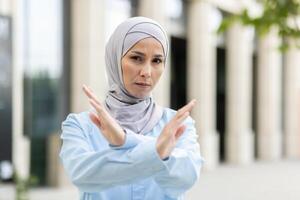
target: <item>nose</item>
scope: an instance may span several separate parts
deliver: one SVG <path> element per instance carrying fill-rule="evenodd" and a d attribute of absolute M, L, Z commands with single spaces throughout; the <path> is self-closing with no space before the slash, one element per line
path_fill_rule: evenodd
<path fill-rule="evenodd" d="M 147 78 L 151 77 L 151 65 L 149 64 L 145 64 L 142 68 L 140 72 L 140 75 L 143 77 Z"/>

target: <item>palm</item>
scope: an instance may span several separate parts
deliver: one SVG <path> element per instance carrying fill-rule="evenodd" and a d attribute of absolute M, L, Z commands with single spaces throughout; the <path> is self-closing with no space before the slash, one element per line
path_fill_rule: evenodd
<path fill-rule="evenodd" d="M 162 159 L 163 159 L 169 156 L 171 152 L 174 148 L 178 140 L 183 133 L 185 129 L 185 125 L 182 124 L 185 119 L 189 116 L 190 112 L 194 106 L 195 104 L 195 100 L 193 100 L 179 110 L 173 118 L 164 128 L 158 139 L 157 144 L 157 149 L 158 153 Z"/>
<path fill-rule="evenodd" d="M 119 145 L 117 146 L 124 144 L 125 140 L 125 134 L 123 130 L 120 125 L 116 122 L 97 99 L 95 95 L 91 89 L 85 86 L 84 85 L 83 89 L 85 93 L 88 97 L 90 103 L 96 111 L 96 113 L 90 113 L 90 117 L 93 122 L 101 131 L 101 132 L 110 144 L 115 145 Z"/>

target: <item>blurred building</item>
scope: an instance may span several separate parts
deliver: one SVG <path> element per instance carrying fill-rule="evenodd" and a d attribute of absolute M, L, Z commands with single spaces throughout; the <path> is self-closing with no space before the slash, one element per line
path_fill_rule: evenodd
<path fill-rule="evenodd" d="M 199 101 L 192 114 L 196 122 L 202 154 L 206 160 L 205 169 L 212 170 L 221 162 L 245 165 L 260 160 L 300 159 L 300 132 L 298 127 L 300 108 L 300 50 L 295 48 L 291 40 L 292 48 L 284 54 L 277 50 L 281 42 L 274 29 L 265 38 L 257 38 L 253 29 L 236 24 L 225 33 L 217 36 L 216 31 L 223 17 L 239 11 L 246 6 L 256 13 L 258 8 L 253 0 L 93 0 L 0 0 L 0 162 L 9 161 L 21 177 L 30 175 L 38 176 L 41 185 L 67 185 L 66 180 L 58 159 L 60 124 L 69 112 L 81 112 L 88 108 L 88 102 L 81 90 L 82 84 L 90 85 L 101 99 L 105 98 L 106 84 L 104 54 L 105 44 L 115 27 L 125 19 L 131 16 L 143 15 L 159 21 L 167 30 L 171 44 L 169 61 L 163 77 L 154 93 L 154 97 L 160 104 L 177 109 L 184 105 L 189 99 L 195 98 Z"/>

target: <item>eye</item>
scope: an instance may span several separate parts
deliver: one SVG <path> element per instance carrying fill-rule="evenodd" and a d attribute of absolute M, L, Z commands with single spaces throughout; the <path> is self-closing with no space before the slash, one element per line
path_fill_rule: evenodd
<path fill-rule="evenodd" d="M 159 58 L 154 58 L 152 62 L 157 63 L 155 64 L 159 64 L 163 62 L 163 60 Z"/>
<path fill-rule="evenodd" d="M 141 62 L 143 60 L 141 56 L 131 56 L 130 59 L 134 61 Z"/>

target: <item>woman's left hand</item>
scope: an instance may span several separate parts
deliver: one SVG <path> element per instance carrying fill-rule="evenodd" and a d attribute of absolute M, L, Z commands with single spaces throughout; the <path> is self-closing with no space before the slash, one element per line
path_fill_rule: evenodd
<path fill-rule="evenodd" d="M 156 147 L 158 153 L 161 159 L 165 159 L 165 158 L 169 157 L 172 151 L 176 145 L 179 139 L 184 132 L 186 128 L 186 127 L 183 123 L 184 121 L 189 115 L 196 103 L 196 100 L 192 100 L 186 105 L 177 111 L 176 115 L 173 117 L 169 123 L 167 123 L 162 132 L 159 136 L 157 140 Z"/>
<path fill-rule="evenodd" d="M 89 116 L 92 121 L 101 131 L 103 135 L 111 145 L 122 146 L 125 142 L 125 133 L 124 131 L 118 123 L 113 118 L 107 111 L 97 98 L 93 91 L 88 87 L 85 85 L 83 85 L 83 90 L 89 99 L 90 104 L 94 107 L 97 112 L 96 114 L 91 112 Z"/>

